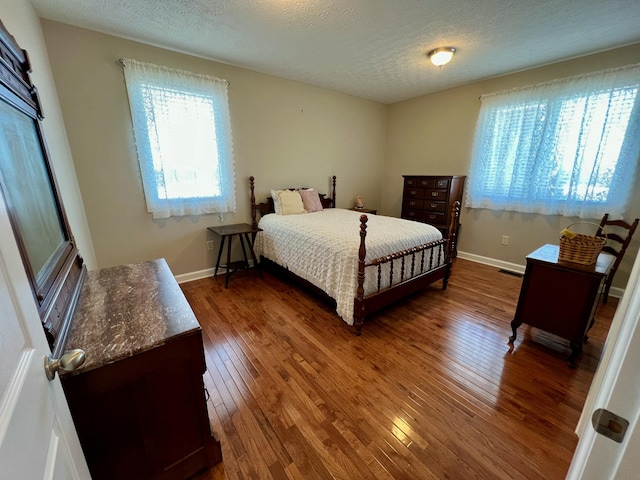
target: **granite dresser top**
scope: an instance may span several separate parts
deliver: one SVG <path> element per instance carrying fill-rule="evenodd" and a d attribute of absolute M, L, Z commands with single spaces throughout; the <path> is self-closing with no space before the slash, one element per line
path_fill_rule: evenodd
<path fill-rule="evenodd" d="M 86 352 L 86 363 L 75 372 L 60 372 L 65 376 L 70 376 L 90 370 L 151 349 L 168 342 L 173 338 L 200 330 L 200 325 L 165 260 L 161 259 L 97 270 L 88 272 L 71 323 L 64 350 L 80 348 Z"/>

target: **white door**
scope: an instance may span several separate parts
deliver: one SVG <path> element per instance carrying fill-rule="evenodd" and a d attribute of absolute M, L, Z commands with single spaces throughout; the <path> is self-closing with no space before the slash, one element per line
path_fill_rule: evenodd
<path fill-rule="evenodd" d="M 607 341 L 607 345 L 594 379 L 583 413 L 584 426 L 567 478 L 573 480 L 623 480 L 640 478 L 640 302 L 640 255 L 635 262 L 623 297 L 620 302 L 615 314 Z M 591 423 L 591 417 L 596 409 L 605 409 L 629 422 L 627 433 L 620 443 L 597 433 Z M 612 426 L 616 427 L 622 422 L 617 422 Z"/>
<path fill-rule="evenodd" d="M 0 479 L 5 480 L 49 480 L 90 479 L 89 473 L 70 414 L 59 378 L 49 382 L 44 372 L 44 357 L 50 353 L 31 290 L 8 219 L 5 202 L 0 194 Z"/>

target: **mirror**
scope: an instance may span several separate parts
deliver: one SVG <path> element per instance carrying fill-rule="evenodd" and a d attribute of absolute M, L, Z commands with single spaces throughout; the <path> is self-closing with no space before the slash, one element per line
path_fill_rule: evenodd
<path fill-rule="evenodd" d="M 29 78 L 30 68 L 26 52 L 20 48 L 0 21 L 0 193 L 4 198 L 13 230 L 34 295 L 50 346 L 54 351 L 63 345 L 65 335 L 85 273 L 83 262 L 76 248 L 58 191 L 40 123 L 43 118 L 36 90 Z"/>
<path fill-rule="evenodd" d="M 65 239 L 54 196 L 45 167 L 45 163 L 36 130 L 31 119 L 5 103 L 0 103 L 0 172 L 7 202 L 14 215 L 17 228 L 21 233 L 28 262 L 37 285 L 41 285 L 51 262 L 55 257 L 55 253 L 62 245 Z"/>

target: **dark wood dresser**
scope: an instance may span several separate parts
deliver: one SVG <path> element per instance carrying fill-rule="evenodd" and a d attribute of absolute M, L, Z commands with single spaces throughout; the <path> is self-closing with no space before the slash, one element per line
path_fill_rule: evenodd
<path fill-rule="evenodd" d="M 86 353 L 86 363 L 78 371 L 61 373 L 61 378 L 73 418 L 93 479 L 184 479 L 221 461 L 220 443 L 212 436 L 207 411 L 203 375 L 206 369 L 200 325 L 165 261 L 157 260 L 89 272 L 73 317 L 64 349 L 82 348 Z"/>
<path fill-rule="evenodd" d="M 446 238 L 451 216 L 451 207 L 454 202 L 459 201 L 462 205 L 462 200 L 465 176 L 413 176 L 405 175 L 401 217 L 407 219 L 428 223 L 439 229 Z M 459 234 L 460 225 L 458 222 L 456 239 Z M 453 245 L 453 251 L 457 253 L 457 245 Z"/>
<path fill-rule="evenodd" d="M 576 358 L 582 350 L 582 344 L 589 327 L 594 318 L 602 283 L 615 259 L 613 255 L 601 253 L 598 258 L 596 264 L 587 266 L 558 260 L 559 246 L 547 244 L 526 256 L 526 268 L 514 319 L 511 323 L 513 334 L 509 339 L 512 343 L 517 337 L 517 330 L 522 322 L 568 340 L 572 352 L 569 358 L 569 366 L 574 368 Z"/>

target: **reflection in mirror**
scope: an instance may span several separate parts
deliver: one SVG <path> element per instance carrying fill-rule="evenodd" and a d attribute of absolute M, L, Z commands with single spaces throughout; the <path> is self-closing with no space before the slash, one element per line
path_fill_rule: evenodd
<path fill-rule="evenodd" d="M 37 284 L 42 285 L 43 277 L 50 268 L 56 252 L 62 247 L 65 239 L 63 229 L 57 209 L 36 130 L 32 119 L 4 103 L 0 103 L 0 170 L 6 189 L 7 202 L 12 210 L 17 226 L 21 233 L 29 263 Z"/>

